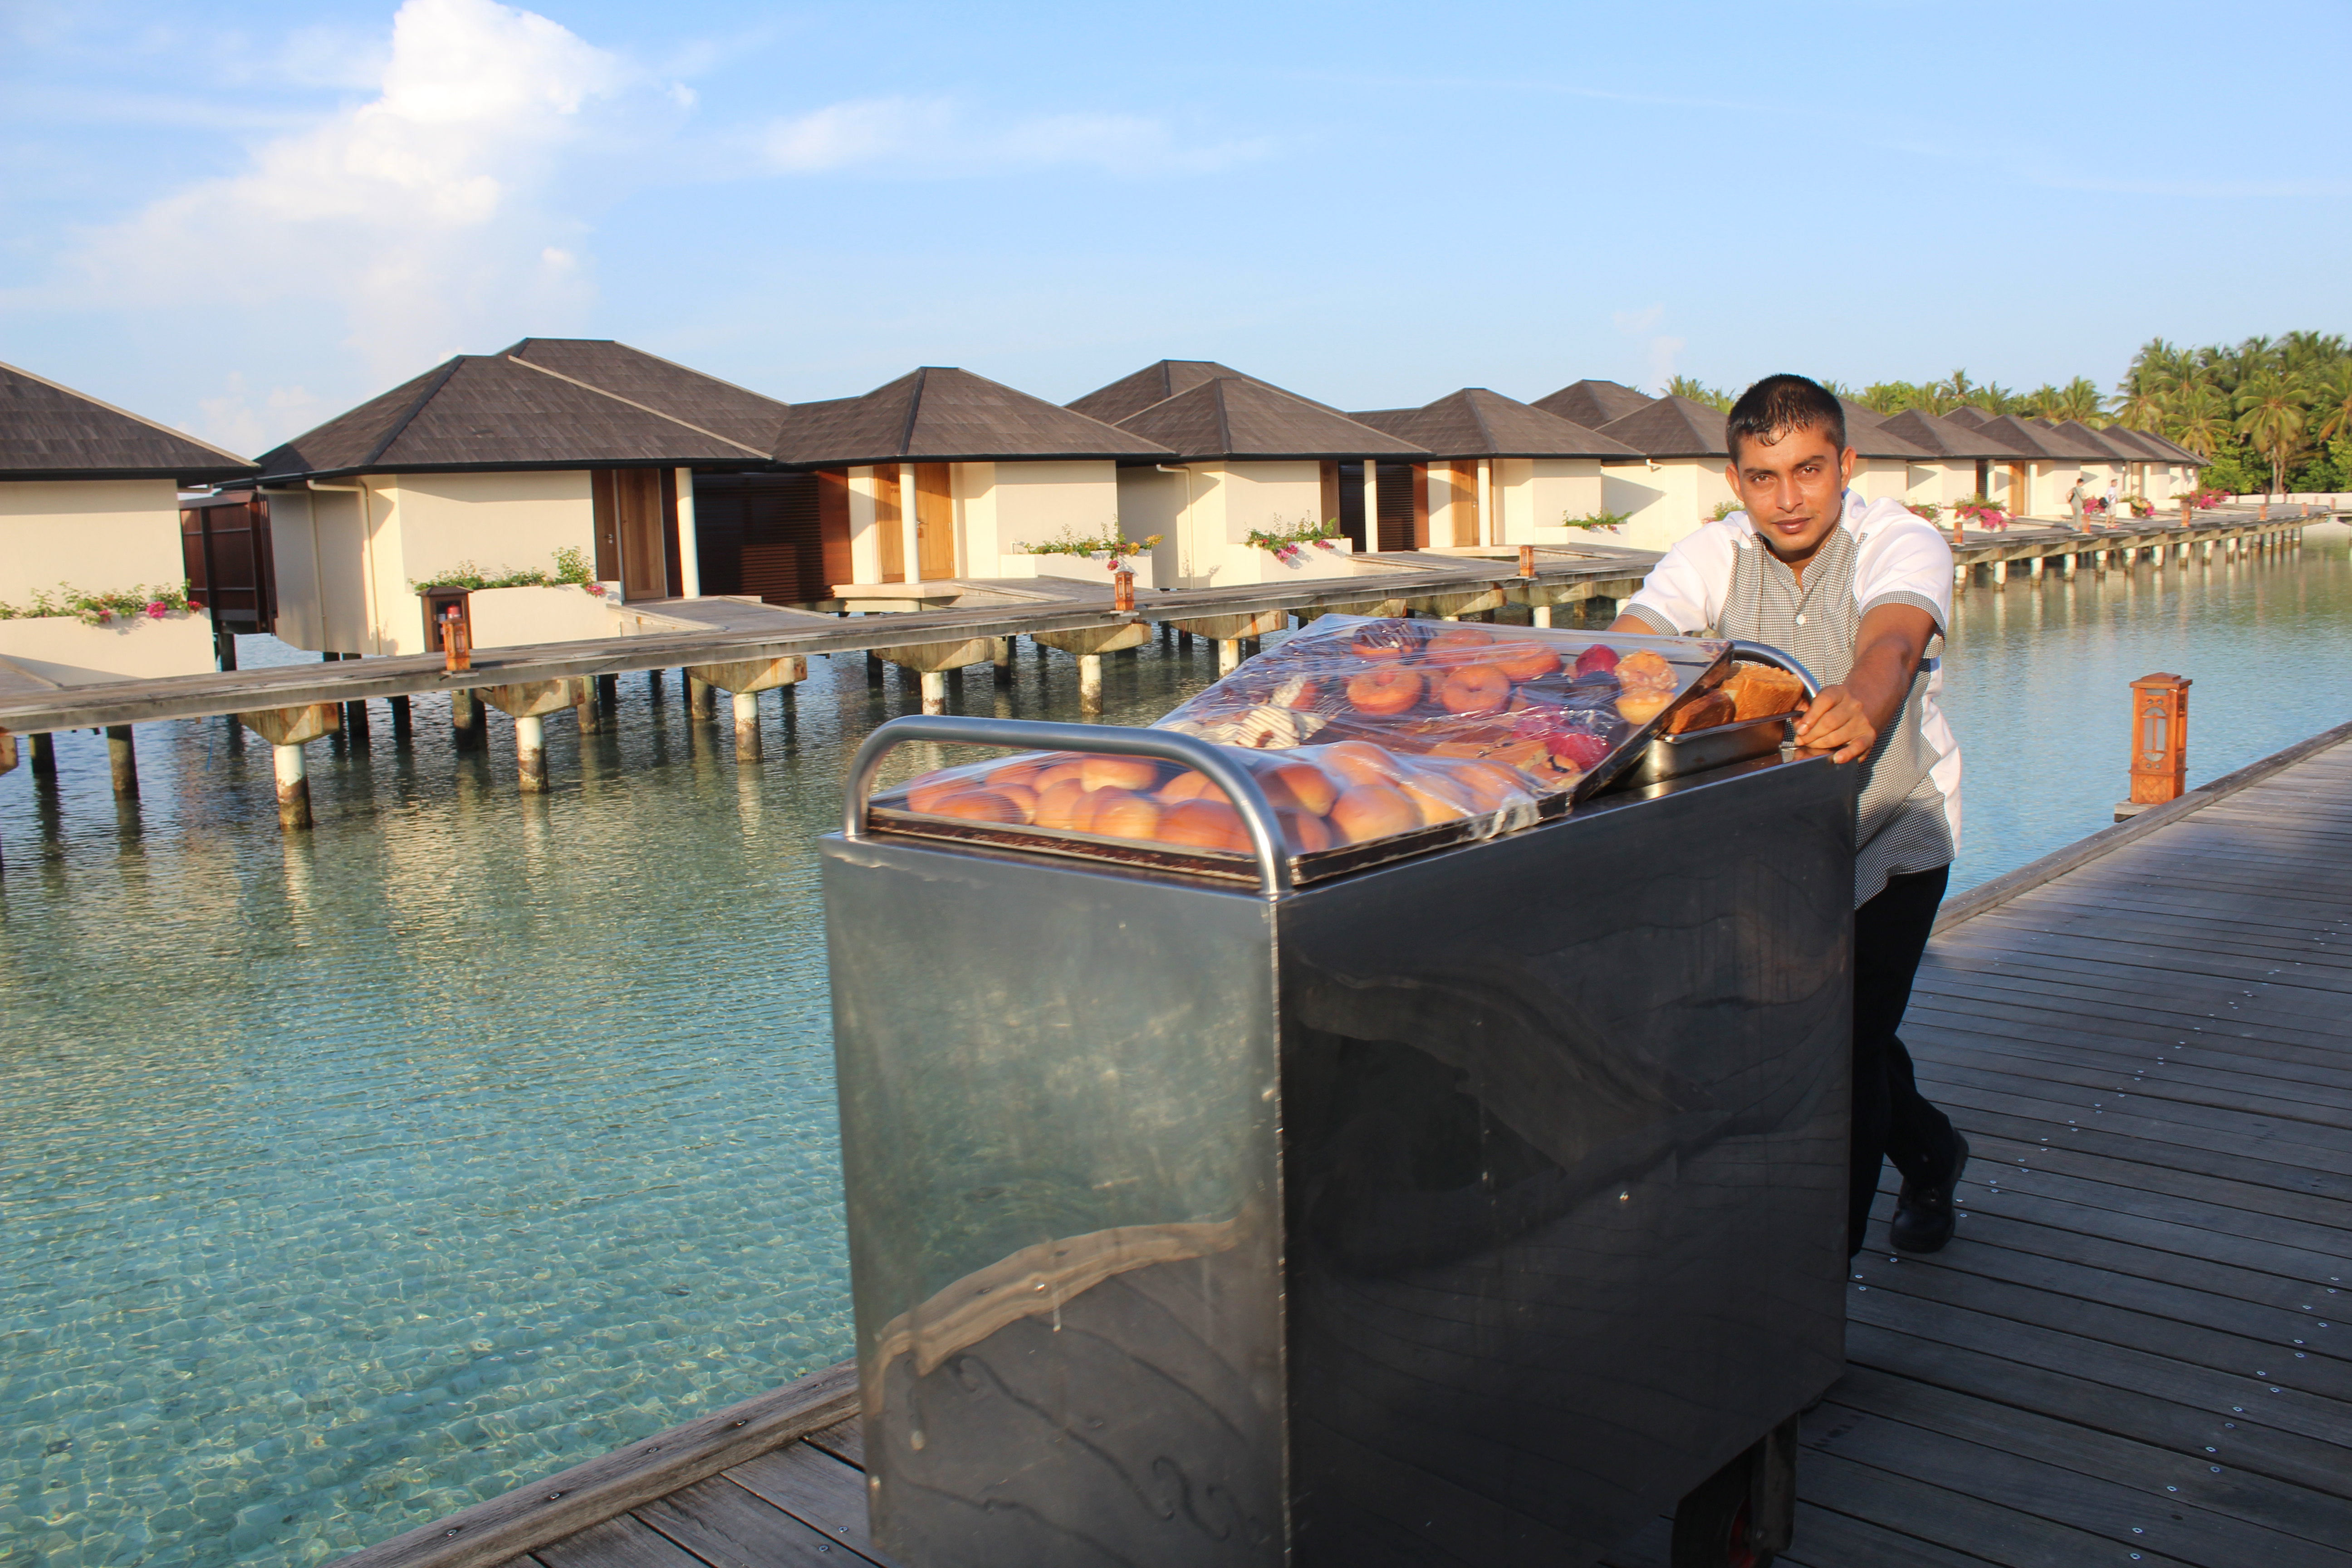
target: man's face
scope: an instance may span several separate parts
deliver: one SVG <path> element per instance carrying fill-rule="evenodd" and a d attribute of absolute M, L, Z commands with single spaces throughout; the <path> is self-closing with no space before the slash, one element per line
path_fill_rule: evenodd
<path fill-rule="evenodd" d="M 1776 554 L 1786 560 L 1808 559 L 1835 528 L 1842 517 L 1843 494 L 1856 454 L 1851 447 L 1840 452 L 1822 426 L 1806 426 L 1780 432 L 1776 440 L 1746 437 L 1725 477 L 1758 531 Z"/>

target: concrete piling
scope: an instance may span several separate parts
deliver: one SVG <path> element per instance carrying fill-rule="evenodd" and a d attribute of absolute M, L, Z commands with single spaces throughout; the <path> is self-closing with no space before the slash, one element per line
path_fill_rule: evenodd
<path fill-rule="evenodd" d="M 139 795 L 135 749 L 131 725 L 108 725 L 106 731 L 113 793 L 119 798 L 136 799 Z"/>
<path fill-rule="evenodd" d="M 803 655 L 693 667 L 688 672 L 689 679 L 701 683 L 705 691 L 724 690 L 730 694 L 737 763 L 756 763 L 761 760 L 762 745 L 759 725 L 758 693 L 771 689 L 789 689 L 807 677 L 807 660 Z"/>
<path fill-rule="evenodd" d="M 341 719 L 339 703 L 324 702 L 299 707 L 247 711 L 236 715 L 241 724 L 272 745 L 278 821 L 282 831 L 309 830 L 314 823 L 304 749 L 307 742 L 335 731 Z"/>
<path fill-rule="evenodd" d="M 689 710 L 696 719 L 708 719 L 715 717 L 715 701 L 710 685 L 688 671 L 687 675 L 687 685 Z"/>
<path fill-rule="evenodd" d="M 734 732 L 735 755 L 739 763 L 756 763 L 761 759 L 761 743 L 760 731 L 758 693 L 751 691 L 737 691 L 730 694 Z"/>
<path fill-rule="evenodd" d="M 1222 638 L 1217 640 L 1218 658 L 1218 672 L 1221 678 L 1228 674 L 1236 668 L 1241 661 L 1241 638 Z"/>
<path fill-rule="evenodd" d="M 358 700 L 342 703 L 342 727 L 347 742 L 354 747 L 368 744 L 370 738 L 370 717 L 367 700 Z"/>
<path fill-rule="evenodd" d="M 403 694 L 388 699 L 393 733 L 396 742 L 404 742 L 410 738 L 412 731 L 412 708 L 410 696 Z"/>
<path fill-rule="evenodd" d="M 460 752 L 473 752 L 481 749 L 486 740 L 482 703 L 475 692 L 469 689 L 457 689 L 451 692 L 451 717 L 454 749 Z"/>
<path fill-rule="evenodd" d="M 283 743 L 273 746 L 275 788 L 278 822 L 282 831 L 307 830 L 314 826 L 304 748 L 301 743 Z"/>
<path fill-rule="evenodd" d="M 53 780 L 57 777 L 57 767 L 54 739 L 50 733 L 41 732 L 31 735 L 31 770 L 36 778 Z"/>
<path fill-rule="evenodd" d="M 546 793 L 548 786 L 543 720 L 546 715 L 578 706 L 585 698 L 589 680 L 584 676 L 498 686 L 483 689 L 488 701 L 515 721 L 519 787 L 525 794 Z"/>
<path fill-rule="evenodd" d="M 1102 657 L 1098 654 L 1083 654 L 1078 657 L 1080 681 L 1080 706 L 1082 716 L 1098 716 L 1102 710 Z"/>
<path fill-rule="evenodd" d="M 927 714 L 943 714 L 947 711 L 945 671 L 937 669 L 919 671 L 922 711 Z"/>
<path fill-rule="evenodd" d="M 1531 606 L 1531 625 L 1536 627 L 1549 628 L 1553 626 L 1553 605 L 1549 603 L 1539 603 Z"/>
<path fill-rule="evenodd" d="M 999 637 L 992 639 L 992 663 L 994 673 L 1000 679 L 1009 678 L 1012 657 L 1012 637 Z"/>
<path fill-rule="evenodd" d="M 548 787 L 543 719 L 538 714 L 522 714 L 514 719 L 520 789 L 526 794 L 545 793 Z"/>

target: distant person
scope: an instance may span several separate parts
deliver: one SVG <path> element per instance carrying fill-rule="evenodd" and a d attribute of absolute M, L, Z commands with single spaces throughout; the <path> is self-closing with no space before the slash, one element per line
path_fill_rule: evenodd
<path fill-rule="evenodd" d="M 2067 496 L 2074 527 L 2078 531 L 2084 530 L 2086 505 L 2088 498 L 2087 475 L 2078 474 Z"/>
<path fill-rule="evenodd" d="M 2108 526 L 2114 527 L 2119 519 L 2117 510 L 2119 496 L 2117 481 L 2111 479 L 2105 491 L 2103 513 Z"/>
<path fill-rule="evenodd" d="M 1857 808 L 1849 1253 L 1861 1248 L 1883 1162 L 1892 1160 L 1904 1180 L 1889 1234 L 1896 1247 L 1921 1253 L 1941 1249 L 1955 1230 L 1954 1190 L 1969 1154 L 1967 1142 L 1920 1092 L 1898 1030 L 1958 844 L 1961 754 L 1937 704 L 1943 637 L 1949 623 L 1954 573 L 1952 551 L 1939 531 L 1894 500 L 1865 501 L 1848 487 L 1855 461 L 1839 401 L 1813 381 L 1784 374 L 1749 387 L 1727 415 L 1728 482 L 1744 508 L 1688 535 L 1660 561 L 1612 625 L 1622 631 L 1752 639 L 1789 652 L 1826 683 L 1796 725 L 1800 745 L 1864 765 Z"/>

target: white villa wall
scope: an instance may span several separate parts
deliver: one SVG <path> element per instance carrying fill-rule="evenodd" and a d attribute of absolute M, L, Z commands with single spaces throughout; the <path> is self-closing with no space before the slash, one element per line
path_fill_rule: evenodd
<path fill-rule="evenodd" d="M 476 647 L 511 647 L 618 637 L 625 633 L 613 608 L 618 595 L 593 595 L 583 587 L 568 584 L 473 591 L 467 597 L 467 615 Z"/>
<path fill-rule="evenodd" d="M 854 581 L 859 584 L 877 584 L 883 581 L 882 551 L 877 520 L 877 482 L 873 466 L 850 468 L 847 472 L 846 496 Z"/>
<path fill-rule="evenodd" d="M 1724 462 L 1715 458 L 1674 458 L 1602 466 L 1603 510 L 1629 515 L 1617 542 L 1640 549 L 1664 551 L 1707 521 L 1716 506 L 1737 500 L 1724 476 Z"/>
<path fill-rule="evenodd" d="M 1022 545 L 1044 543 L 1064 536 L 1104 538 L 1123 526 L 1128 537 L 1139 539 L 1160 529 L 1140 529 L 1125 518 L 1120 470 L 1109 460 L 1034 461 L 958 464 L 958 496 L 971 492 L 965 531 L 970 575 L 990 575 L 998 556 L 1018 552 Z"/>
<path fill-rule="evenodd" d="M 554 552 L 564 548 L 577 550 L 589 563 L 594 560 L 593 503 L 588 469 L 551 471 L 413 474 L 376 483 L 390 497 L 397 524 L 403 592 L 414 596 L 408 585 L 472 563 L 483 575 L 494 577 L 513 571 L 555 571 Z M 693 536 L 688 520 L 680 516 L 681 545 Z"/>
<path fill-rule="evenodd" d="M 1848 486 L 1866 500 L 1902 500 L 1910 499 L 1910 465 L 1904 459 L 1857 457 Z"/>
<path fill-rule="evenodd" d="M 210 617 L 201 613 L 177 612 L 152 620 L 142 615 L 93 627 L 72 616 L 26 617 L 0 620 L 0 658 L 35 675 L 66 687 L 206 673 L 215 668 Z"/>
<path fill-rule="evenodd" d="M 351 489 L 269 490 L 272 547 L 279 608 L 277 635 L 292 646 L 310 650 L 363 654 L 388 652 L 373 634 L 372 600 L 378 586 L 371 562 L 371 530 L 362 523 L 361 502 L 366 500 L 370 517 L 380 521 L 390 510 L 380 498 Z"/>
<path fill-rule="evenodd" d="M 1322 521 L 1321 464 L 1316 460 L 1285 462 L 1197 463 L 1172 474 L 1141 467 L 1120 469 L 1118 481 L 1121 522 L 1129 538 L 1162 533 L 1164 542 L 1153 556 L 1154 586 L 1175 588 L 1222 586 L 1348 573 L 1348 549 L 1323 550 L 1310 545 L 1297 564 L 1286 564 L 1246 541 L 1252 531 L 1274 531 Z"/>
<path fill-rule="evenodd" d="M 169 479 L 0 481 L 0 602 L 23 605 L 37 591 L 55 592 L 61 584 L 89 593 L 124 592 L 134 587 L 171 588 L 184 581 L 176 486 Z"/>

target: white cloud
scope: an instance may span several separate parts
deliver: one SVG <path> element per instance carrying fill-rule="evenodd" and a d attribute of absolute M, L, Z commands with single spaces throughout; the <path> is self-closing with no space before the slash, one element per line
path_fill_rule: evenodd
<path fill-rule="evenodd" d="M 1663 395 L 1675 375 L 1677 359 L 1686 343 L 1685 337 L 1652 336 L 1647 345 L 1649 384 Z"/>
<path fill-rule="evenodd" d="M 448 353 L 517 334 L 519 316 L 538 331 L 579 314 L 591 289 L 572 252 L 582 226 L 548 201 L 562 153 L 591 132 L 590 119 L 634 81 L 625 63 L 544 17 L 485 0 L 406 0 L 396 15 L 372 99 L 257 147 L 246 173 L 198 183 L 91 237 L 78 258 L 92 289 L 112 305 L 243 304 L 324 300 L 341 310 L 352 345 L 377 376 L 412 371 Z"/>
<path fill-rule="evenodd" d="M 302 385 L 273 387 L 256 404 L 241 374 L 232 373 L 222 382 L 219 395 L 196 400 L 201 417 L 195 433 L 212 442 L 247 455 L 258 455 L 285 436 L 316 424 L 323 413 L 314 396 Z"/>
<path fill-rule="evenodd" d="M 772 124 L 763 140 L 770 165 L 786 174 L 819 173 L 855 165 L 874 166 L 920 175 L 961 175 L 1081 164 L 1118 174 L 1203 173 L 1264 155 L 1267 146 L 1258 140 L 1188 147 L 1160 121 L 1132 115 L 1076 112 L 1029 116 L 992 122 L 946 99 L 889 97 L 841 102 Z"/>

